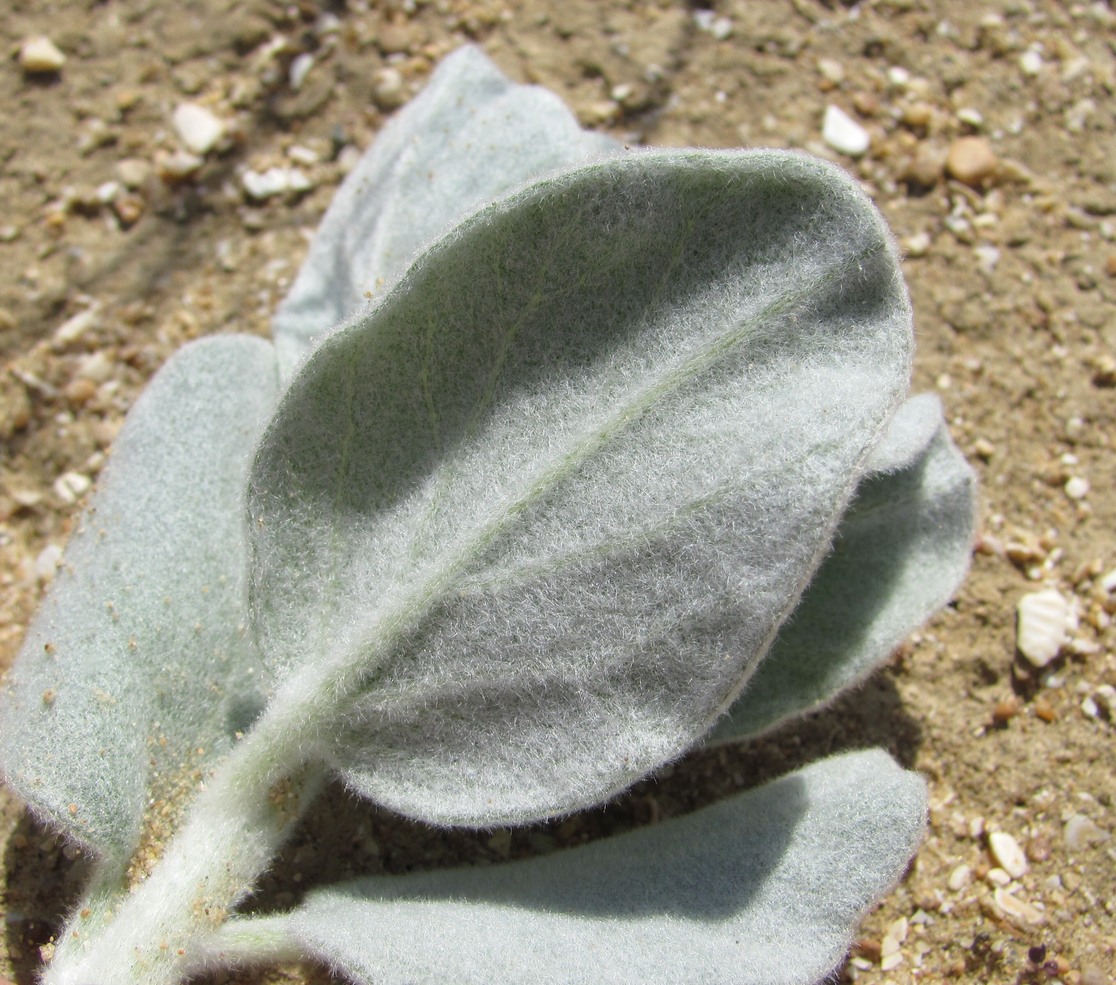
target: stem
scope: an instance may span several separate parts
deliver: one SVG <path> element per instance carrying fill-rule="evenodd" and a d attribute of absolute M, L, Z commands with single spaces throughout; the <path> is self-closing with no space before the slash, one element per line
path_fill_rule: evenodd
<path fill-rule="evenodd" d="M 108 873 L 98 873 L 78 914 L 72 918 L 43 977 L 43 985 L 173 985 L 220 959 L 219 939 L 229 937 L 222 929 L 236 904 L 246 896 L 325 781 L 325 769 L 312 760 L 313 734 L 323 719 L 306 706 L 317 702 L 296 699 L 276 702 L 232 753 L 228 756 L 197 795 L 182 826 L 149 877 L 129 891 L 110 887 Z M 249 936 L 240 934 L 234 958 L 240 964 L 250 959 Z M 256 938 L 262 946 L 255 960 L 276 956 L 273 936 Z"/>
<path fill-rule="evenodd" d="M 211 946 L 212 951 L 211 964 L 225 968 L 267 960 L 271 962 L 294 961 L 306 956 L 300 944 L 292 939 L 288 931 L 288 915 L 282 914 L 275 916 L 246 917 L 234 916 L 214 934 Z"/>

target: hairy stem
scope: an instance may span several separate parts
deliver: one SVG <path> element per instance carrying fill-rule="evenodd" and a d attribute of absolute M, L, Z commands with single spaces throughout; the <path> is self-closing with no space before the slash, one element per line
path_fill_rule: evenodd
<path fill-rule="evenodd" d="M 211 776 L 192 804 L 182 827 L 149 877 L 129 890 L 110 887 L 108 878 L 95 878 L 85 900 L 57 944 L 53 961 L 43 977 L 44 985 L 173 985 L 201 970 L 222 963 L 242 963 L 250 959 L 250 936 L 239 936 L 235 955 L 224 956 L 218 942 L 234 908 L 250 891 L 323 783 L 325 771 L 310 754 L 313 716 L 303 717 L 298 727 L 291 727 L 291 717 L 307 711 L 305 702 L 278 702 Z M 255 961 L 276 957 L 275 939 L 256 935 L 260 948 Z"/>

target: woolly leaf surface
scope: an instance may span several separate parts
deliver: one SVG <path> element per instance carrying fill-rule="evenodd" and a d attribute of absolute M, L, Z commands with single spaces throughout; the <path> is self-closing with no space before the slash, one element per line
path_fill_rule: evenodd
<path fill-rule="evenodd" d="M 251 451 L 274 400 L 277 374 L 271 344 L 244 335 L 201 341 L 181 350 L 157 375 L 130 412 L 87 512 L 82 517 L 7 682 L 0 739 L 0 755 L 6 780 L 39 812 L 80 842 L 123 865 L 135 847 L 147 799 L 171 792 L 182 777 L 228 749 L 234 728 L 246 728 L 258 701 L 252 681 L 261 669 L 244 636 L 245 540 L 242 527 L 244 490 Z"/>
<path fill-rule="evenodd" d="M 773 728 L 789 717 L 815 709 L 864 677 L 887 657 L 901 641 L 948 601 L 968 570 L 974 531 L 975 479 L 971 469 L 950 439 L 936 396 L 922 394 L 905 403 L 869 461 L 870 472 L 861 480 L 852 504 L 841 522 L 831 551 L 746 690 L 709 737 L 714 741 L 742 738 Z"/>
<path fill-rule="evenodd" d="M 273 318 L 273 331 L 285 377 L 318 340 L 334 329 L 345 317 L 368 304 L 366 295 L 380 294 L 398 278 L 414 255 L 457 219 L 524 182 L 549 171 L 618 150 L 620 145 L 610 138 L 580 129 L 574 117 L 557 96 L 541 87 L 513 84 L 476 46 L 465 46 L 443 60 L 422 92 L 387 124 L 335 195 L 291 291 Z"/>
<path fill-rule="evenodd" d="M 920 839 L 925 819 L 925 785 L 879 750 L 832 758 L 687 816 L 544 857 L 483 868 L 435 871 L 400 877 L 377 877 L 313 893 L 291 919 L 288 931 L 319 959 L 360 985 L 528 985 L 562 981 L 563 985 L 643 985 L 648 982 L 754 985 L 810 985 L 829 975 L 845 956 L 857 920 L 898 880 Z"/>
<path fill-rule="evenodd" d="M 344 326 L 318 348 L 287 390 L 260 447 L 250 487 L 253 621 L 266 659 L 291 692 L 319 694 L 323 751 L 356 791 L 405 813 L 439 822 L 484 824 L 549 816 L 599 801 L 688 748 L 735 696 L 823 555 L 866 457 L 906 390 L 912 339 L 907 300 L 882 220 L 847 175 L 821 162 L 791 153 L 691 152 L 635 154 L 555 175 L 475 214 L 427 252 L 377 308 Z"/>

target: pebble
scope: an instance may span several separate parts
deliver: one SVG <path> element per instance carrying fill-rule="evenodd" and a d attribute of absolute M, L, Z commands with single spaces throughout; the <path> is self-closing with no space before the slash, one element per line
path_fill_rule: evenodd
<path fill-rule="evenodd" d="M 996 831 L 989 834 L 989 847 L 992 855 L 1002 869 L 1013 879 L 1020 879 L 1028 870 L 1028 863 L 1022 848 L 1013 836 L 1005 832 Z"/>
<path fill-rule="evenodd" d="M 225 124 L 210 109 L 195 103 L 182 103 L 175 108 L 172 117 L 172 125 L 179 139 L 190 153 L 203 157 L 216 147 L 223 138 L 226 131 Z"/>
<path fill-rule="evenodd" d="M 186 180 L 196 173 L 205 163 L 203 158 L 195 154 L 184 151 L 178 151 L 171 153 L 161 152 L 156 154 L 155 167 L 157 172 L 162 180 L 168 183 L 174 183 Z"/>
<path fill-rule="evenodd" d="M 389 66 L 380 69 L 372 74 L 371 95 L 378 108 L 385 112 L 398 108 L 407 100 L 407 93 L 403 76 L 398 69 Z"/>
<path fill-rule="evenodd" d="M 817 63 L 817 69 L 822 78 L 833 85 L 838 85 L 845 80 L 845 71 L 843 65 L 834 59 L 828 58 L 820 58 Z"/>
<path fill-rule="evenodd" d="M 127 189 L 134 190 L 140 188 L 149 180 L 152 172 L 151 166 L 147 161 L 137 158 L 126 158 L 117 162 L 115 170 L 118 179 Z"/>
<path fill-rule="evenodd" d="M 301 192 L 311 189 L 311 183 L 304 172 L 296 168 L 272 167 L 263 172 L 252 170 L 245 171 L 241 178 L 242 185 L 250 198 L 261 201 L 289 192 Z"/>
<path fill-rule="evenodd" d="M 1070 603 L 1054 588 L 1024 595 L 1017 605 L 1017 646 L 1021 654 L 1035 667 L 1043 667 L 1055 658 L 1067 641 L 1067 630 L 1071 621 Z"/>
<path fill-rule="evenodd" d="M 998 159 L 987 139 L 976 136 L 966 136 L 953 141 L 946 156 L 946 170 L 952 177 L 971 187 L 979 187 L 985 184 L 998 168 Z"/>
<path fill-rule="evenodd" d="M 91 488 L 92 482 L 88 477 L 80 473 L 70 471 L 63 474 L 54 482 L 52 488 L 57 497 L 65 504 L 72 505 Z"/>
<path fill-rule="evenodd" d="M 1065 823 L 1063 830 L 1063 837 L 1067 847 L 1072 851 L 1078 851 L 1095 843 L 1107 841 L 1109 837 L 1109 833 L 1102 829 L 1086 816 L 1081 814 L 1074 814 Z"/>
<path fill-rule="evenodd" d="M 1041 52 L 1037 49 L 1033 47 L 1025 52 L 1019 59 L 1019 63 L 1022 73 L 1031 77 L 1038 75 L 1044 64 Z"/>
<path fill-rule="evenodd" d="M 903 176 L 922 188 L 930 188 L 937 184 L 943 176 L 945 164 L 945 153 L 940 149 L 928 143 L 923 142 L 916 148 L 905 169 Z"/>
<path fill-rule="evenodd" d="M 1087 479 L 1079 476 L 1073 476 L 1068 479 L 1064 486 L 1064 492 L 1070 499 L 1077 500 L 1085 499 L 1090 489 L 1090 485 Z"/>
<path fill-rule="evenodd" d="M 309 53 L 302 53 L 294 58 L 290 65 L 288 72 L 288 80 L 290 88 L 294 91 L 300 90 L 307 77 L 314 66 L 315 62 L 314 56 Z"/>
<path fill-rule="evenodd" d="M 718 16 L 714 10 L 708 9 L 700 9 L 695 11 L 693 15 L 694 21 L 699 30 L 709 34 L 716 40 L 721 41 L 726 40 L 732 36 L 734 26 L 732 20 L 725 16 Z"/>
<path fill-rule="evenodd" d="M 1018 925 L 1041 925 L 1045 923 L 1045 916 L 1042 911 L 1024 900 L 1018 898 L 1003 888 L 997 888 L 993 894 L 993 899 L 996 906 L 1007 918 Z"/>
<path fill-rule="evenodd" d="M 36 36 L 25 39 L 21 45 L 18 59 L 21 67 L 27 74 L 48 74 L 58 72 L 66 62 L 66 57 L 50 38 L 43 36 Z"/>
<path fill-rule="evenodd" d="M 112 358 L 103 350 L 99 350 L 87 356 L 80 362 L 77 375 L 81 378 L 100 384 L 108 381 L 114 373 L 114 364 Z"/>
<path fill-rule="evenodd" d="M 97 386 L 93 381 L 83 378 L 78 378 L 69 383 L 64 390 L 64 394 L 68 402 L 75 407 L 80 407 L 92 400 L 97 392 Z"/>
<path fill-rule="evenodd" d="M 933 119 L 933 108 L 930 104 L 923 102 L 916 102 L 904 108 L 902 112 L 903 123 L 912 128 L 920 128 L 927 127 Z"/>
<path fill-rule="evenodd" d="M 826 108 L 823 121 L 822 134 L 823 141 L 834 150 L 852 157 L 862 156 L 868 149 L 870 144 L 870 135 L 863 127 L 837 106 L 830 105 Z"/>
<path fill-rule="evenodd" d="M 61 324 L 53 333 L 53 343 L 63 346 L 70 344 L 78 340 L 92 327 L 96 324 L 100 311 L 100 305 L 95 303 L 85 310 L 72 316 Z"/>
<path fill-rule="evenodd" d="M 959 892 L 969 886 L 972 880 L 972 871 L 971 867 L 963 863 L 956 866 L 950 873 L 948 877 L 947 884 L 948 888 L 954 892 Z"/>

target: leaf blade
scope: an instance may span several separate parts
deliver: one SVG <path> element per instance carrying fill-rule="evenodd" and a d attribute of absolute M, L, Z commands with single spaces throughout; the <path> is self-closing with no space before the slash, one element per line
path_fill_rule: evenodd
<path fill-rule="evenodd" d="M 603 135 L 581 130 L 568 108 L 555 95 L 539 87 L 514 84 L 504 77 L 476 46 L 466 45 L 444 59 L 423 91 L 391 120 L 334 197 L 294 285 L 272 319 L 282 373 L 286 378 L 309 351 L 351 313 L 367 304 L 366 295 L 381 292 L 399 278 L 411 258 L 457 219 L 528 180 L 555 169 L 618 151 L 619 143 Z"/>
<path fill-rule="evenodd" d="M 245 336 L 226 336 L 195 343 L 176 354 L 152 381 L 129 415 L 89 509 L 67 547 L 63 565 L 30 629 L 7 683 L 0 734 L 0 755 L 6 779 L 36 811 L 79 842 L 123 865 L 135 847 L 154 776 L 172 777 L 187 760 L 194 769 L 229 746 L 233 730 L 252 713 L 243 675 L 260 674 L 259 662 L 242 636 L 245 542 L 241 525 L 244 480 L 253 444 L 275 395 L 274 353 L 269 343 Z"/>
<path fill-rule="evenodd" d="M 407 876 L 373 878 L 314 892 L 289 921 L 289 931 L 313 955 L 357 983 L 433 985 L 443 981 L 512 985 L 559 981 L 571 985 L 623 985 L 653 981 L 688 983 L 730 981 L 745 985 L 808 985 L 829 975 L 845 955 L 856 920 L 900 877 L 922 834 L 926 805 L 924 784 L 878 750 L 832 758 L 682 818 L 539 858 L 478 869 L 441 870 Z"/>
<path fill-rule="evenodd" d="M 447 823 L 488 823 L 560 813 L 601 800 L 693 743 L 754 666 L 819 559 L 864 458 L 905 390 L 911 347 L 909 309 L 883 222 L 845 175 L 798 154 L 691 152 L 632 155 L 548 178 L 478 213 L 428 252 L 373 314 L 353 321 L 323 343 L 288 389 L 257 456 L 251 489 L 254 625 L 275 673 L 284 677 L 316 661 L 345 700 L 328 754 L 356 790 L 406 813 Z"/>
<path fill-rule="evenodd" d="M 834 546 L 747 689 L 709 735 L 709 741 L 717 742 L 756 736 L 796 716 L 819 708 L 874 670 L 904 638 L 947 603 L 968 570 L 975 524 L 975 476 L 949 436 L 937 398 L 922 394 L 906 402 L 874 455 L 835 537 Z"/>

